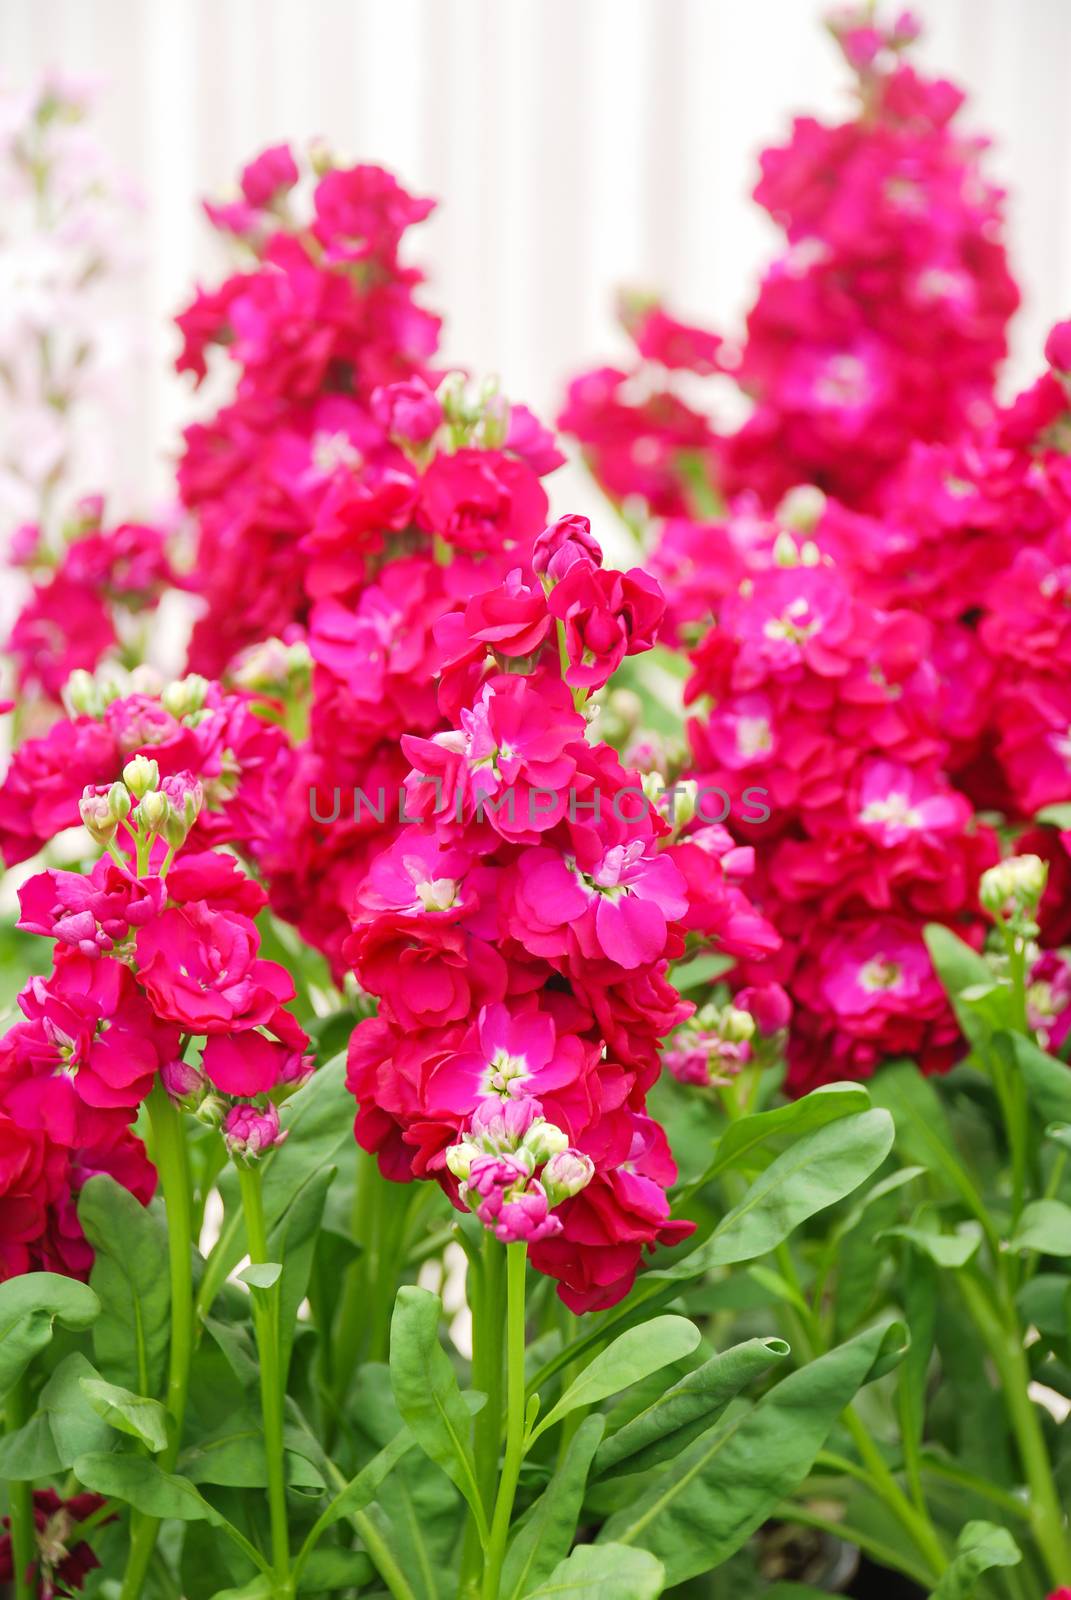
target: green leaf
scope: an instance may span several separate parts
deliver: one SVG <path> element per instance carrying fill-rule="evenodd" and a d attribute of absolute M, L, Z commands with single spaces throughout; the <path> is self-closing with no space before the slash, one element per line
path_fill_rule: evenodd
<path fill-rule="evenodd" d="M 898 1150 L 901 1156 L 926 1168 L 932 1177 L 939 1177 L 950 1190 L 958 1194 L 977 1215 L 986 1213 L 986 1208 L 972 1177 L 964 1165 L 956 1148 L 943 1104 L 931 1081 L 923 1076 L 912 1061 L 887 1062 L 870 1083 L 871 1099 L 891 1112 L 895 1120 Z"/>
<path fill-rule="evenodd" d="M 78 1204 L 79 1221 L 96 1254 L 89 1282 L 99 1297 L 103 1310 L 93 1327 L 93 1346 L 97 1365 L 106 1378 L 136 1393 L 147 1394 L 159 1391 L 165 1370 L 170 1332 L 170 1289 L 167 1268 L 167 1237 L 163 1219 L 154 1209 L 146 1208 L 108 1174 L 95 1174 L 83 1185 Z"/>
<path fill-rule="evenodd" d="M 114 1435 L 108 1425 L 92 1407 L 81 1386 L 84 1379 L 97 1377 L 95 1370 L 81 1353 L 73 1352 L 58 1365 L 39 1395 L 36 1411 L 23 1426 L 0 1440 L 0 1478 L 27 1480 L 52 1476 L 70 1468 L 76 1457 L 87 1451 L 108 1449 L 114 1442 Z"/>
<path fill-rule="evenodd" d="M 631 1549 L 619 1544 L 579 1545 L 567 1559 L 559 1563 L 540 1587 L 528 1591 L 525 1600 L 598 1600 L 655 1600 L 662 1594 L 665 1582 L 665 1572 L 661 1562 L 645 1550 Z"/>
<path fill-rule="evenodd" d="M 263 1290 L 269 1289 L 279 1281 L 282 1273 L 282 1266 L 280 1262 L 252 1263 L 238 1274 L 239 1279 L 244 1282 L 252 1288 Z"/>
<path fill-rule="evenodd" d="M 55 1321 L 76 1332 L 90 1327 L 101 1311 L 100 1301 L 91 1288 L 77 1280 L 48 1272 L 32 1272 L 0 1282 L 0 1400 L 9 1391 L 38 1352 L 51 1341 Z"/>
<path fill-rule="evenodd" d="M 1029 1097 L 1047 1123 L 1071 1123 L 1071 1070 L 1066 1063 L 1045 1052 L 1023 1034 L 999 1034 L 994 1044 L 1024 1079 Z"/>
<path fill-rule="evenodd" d="M 629 1506 L 611 1516 L 598 1535 L 598 1541 L 643 1546 L 663 1561 L 668 1587 L 716 1567 L 731 1556 L 807 1476 L 836 1421 L 861 1387 L 902 1353 L 906 1331 L 902 1325 L 871 1328 L 785 1378 L 747 1412 L 702 1434 L 688 1449 L 671 1461 Z"/>
<path fill-rule="evenodd" d="M 859 1084 L 834 1083 L 816 1090 L 798 1100 L 772 1110 L 746 1116 L 731 1124 L 719 1141 L 714 1162 L 706 1176 L 707 1180 L 726 1170 L 762 1171 L 787 1143 L 845 1116 L 866 1111 L 870 1106 L 870 1098 L 865 1088 Z"/>
<path fill-rule="evenodd" d="M 894 1124 L 887 1111 L 871 1110 L 842 1117 L 803 1136 L 765 1169 L 736 1206 L 722 1220 L 705 1246 L 692 1257 L 660 1275 L 691 1277 L 712 1267 L 751 1260 L 769 1253 L 809 1217 L 847 1197 L 885 1161 L 894 1141 Z"/>
<path fill-rule="evenodd" d="M 905 1226 L 888 1229 L 879 1237 L 884 1238 L 900 1238 L 928 1257 L 933 1263 L 944 1269 L 957 1270 L 965 1266 L 977 1252 L 981 1236 L 977 1231 L 970 1233 L 945 1234 L 916 1227 Z"/>
<path fill-rule="evenodd" d="M 500 1589 L 504 1600 L 516 1600 L 549 1575 L 569 1553 L 580 1516 L 591 1462 L 604 1430 L 606 1419 L 597 1414 L 583 1419 L 554 1475 L 513 1536 L 503 1568 Z"/>
<path fill-rule="evenodd" d="M 307 1541 L 310 1548 L 329 1527 L 363 1509 L 375 1499 L 384 1481 L 415 1443 L 414 1436 L 408 1428 L 403 1427 L 388 1444 L 381 1449 L 339 1492 L 319 1517 Z"/>
<path fill-rule="evenodd" d="M 1060 1257 L 1071 1256 L 1071 1207 L 1059 1201 L 1042 1199 L 1031 1202 L 1025 1207 L 1016 1230 L 1008 1244 L 1009 1249 L 1016 1252 L 1035 1251 L 1042 1254 Z"/>
<path fill-rule="evenodd" d="M 240 1409 L 216 1430 L 193 1443 L 183 1451 L 178 1464 L 182 1474 L 192 1482 L 225 1487 L 266 1487 L 268 1482 L 267 1460 L 261 1416 L 249 1410 Z M 284 1460 L 287 1482 L 293 1489 L 323 1491 L 325 1478 L 309 1458 L 301 1431 L 288 1426 L 284 1431 Z"/>
<path fill-rule="evenodd" d="M 158 1401 L 141 1396 L 94 1376 L 81 1378 L 80 1387 L 93 1409 L 113 1428 L 140 1441 L 154 1454 L 167 1447 L 166 1410 Z"/>
<path fill-rule="evenodd" d="M 618 1467 L 629 1473 L 645 1470 L 678 1453 L 701 1431 L 706 1431 L 741 1390 L 762 1376 L 789 1354 L 789 1347 L 783 1340 L 754 1338 L 718 1354 L 671 1386 L 603 1443 L 596 1454 L 594 1474 L 599 1477 Z"/>
<path fill-rule="evenodd" d="M 390 1374 L 395 1398 L 400 1412 L 421 1449 L 448 1475 L 465 1497 L 479 1522 L 485 1517 L 476 1478 L 471 1437 L 471 1414 L 461 1395 L 456 1374 L 437 1337 L 443 1307 L 438 1296 L 416 1286 L 403 1286 L 399 1291 L 392 1320 L 390 1342 Z"/>
<path fill-rule="evenodd" d="M 928 924 L 924 931 L 925 941 L 935 969 L 947 993 L 954 998 L 966 989 L 991 986 L 996 980 L 993 969 L 982 955 L 942 924 Z"/>
<path fill-rule="evenodd" d="M 86 1488 L 100 1494 L 121 1500 L 149 1516 L 160 1519 L 170 1518 L 185 1521 L 206 1520 L 216 1526 L 222 1526 L 225 1520 L 188 1480 L 163 1471 L 155 1462 L 141 1455 L 88 1453 L 78 1457 L 73 1466 L 74 1474 Z"/>
<path fill-rule="evenodd" d="M 1020 1550 L 1007 1529 L 982 1521 L 966 1523 L 959 1536 L 953 1559 L 933 1594 L 932 1600 L 968 1600 L 974 1595 L 978 1578 L 995 1567 L 1010 1567 L 1019 1564 L 1022 1558 Z"/>
<path fill-rule="evenodd" d="M 298 1592 L 319 1595 L 339 1589 L 365 1588 L 375 1578 L 375 1570 L 366 1552 L 337 1548 L 326 1548 L 313 1552 L 298 1584 Z"/>
<path fill-rule="evenodd" d="M 582 1371 L 540 1423 L 532 1435 L 533 1440 L 570 1413 L 581 1407 L 590 1407 L 693 1351 L 700 1341 L 700 1331 L 688 1319 L 673 1315 L 663 1315 L 622 1333 Z"/>
<path fill-rule="evenodd" d="M 1040 1333 L 1051 1338 L 1065 1339 L 1071 1329 L 1071 1278 L 1063 1274 L 1041 1273 L 1034 1276 L 1019 1290 L 1016 1301 L 1025 1322 L 1036 1327 Z"/>
<path fill-rule="evenodd" d="M 688 960 L 675 964 L 672 970 L 672 980 L 679 993 L 688 993 L 696 989 L 706 987 L 735 965 L 734 958 L 719 953 L 711 953 L 696 956 Z"/>

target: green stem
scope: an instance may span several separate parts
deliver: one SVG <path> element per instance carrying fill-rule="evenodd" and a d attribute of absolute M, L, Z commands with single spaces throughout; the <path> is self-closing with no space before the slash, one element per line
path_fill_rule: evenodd
<path fill-rule="evenodd" d="M 355 1181 L 351 1214 L 351 1234 L 361 1253 L 349 1268 L 332 1349 L 331 1369 L 333 1374 L 332 1409 L 336 1416 L 341 1408 L 363 1350 L 368 1331 L 370 1281 L 368 1255 L 372 1247 L 380 1177 L 375 1156 L 359 1148 L 356 1155 Z"/>
<path fill-rule="evenodd" d="M 284 1375 L 281 1367 L 278 1329 L 279 1287 L 277 1282 L 265 1289 L 252 1288 L 251 1294 L 260 1365 L 260 1388 L 268 1478 L 268 1492 L 275 1593 L 281 1597 L 291 1594 L 289 1541 L 284 1458 Z M 237 1166 L 250 1260 L 254 1265 L 269 1262 L 269 1255 L 259 1166 Z"/>
<path fill-rule="evenodd" d="M 991 1293 L 968 1273 L 961 1273 L 957 1277 L 969 1312 L 984 1342 L 1000 1380 L 1001 1390 L 1029 1490 L 1031 1527 L 1054 1589 L 1071 1579 L 1071 1547 L 1037 1409 L 1029 1394 L 1030 1374 L 1021 1332 L 1012 1311 L 1002 1318 L 990 1302 Z"/>
<path fill-rule="evenodd" d="M 778 1520 L 795 1523 L 827 1533 L 869 1555 L 880 1565 L 903 1573 L 926 1590 L 932 1588 L 931 1574 L 900 1548 L 889 1545 L 846 1523 L 822 1516 L 791 1501 L 779 1506 L 776 1513 Z"/>
<path fill-rule="evenodd" d="M 526 1245 L 521 1242 L 507 1245 L 506 1416 L 506 1443 L 502 1474 L 495 1503 L 484 1569 L 482 1600 L 499 1600 L 501 1575 L 518 1481 L 525 1448 L 525 1339 Z"/>
<path fill-rule="evenodd" d="M 172 1471 L 181 1447 L 193 1346 L 192 1227 L 192 1202 L 188 1155 L 181 1113 L 157 1080 L 146 1102 L 152 1131 L 153 1156 L 158 1170 L 166 1208 L 170 1282 L 170 1332 L 167 1406 L 171 1421 L 168 1445 L 159 1462 L 165 1471 Z M 159 1520 L 132 1510 L 130 1547 L 119 1600 L 136 1600 L 141 1594 L 155 1549 Z"/>
<path fill-rule="evenodd" d="M 35 1572 L 36 1546 L 32 1482 L 19 1480 L 8 1483 L 8 1504 L 10 1523 L 12 1568 L 16 1600 L 32 1600 L 37 1591 Z M 24 1425 L 30 1414 L 28 1375 L 24 1372 L 7 1396 L 5 1419 L 7 1432 L 13 1432 Z"/>
<path fill-rule="evenodd" d="M 857 1449 L 873 1494 L 900 1524 L 924 1559 L 931 1580 L 938 1582 L 947 1565 L 947 1559 L 939 1537 L 927 1512 L 914 1506 L 900 1487 L 857 1412 L 850 1405 L 843 1414 L 843 1419 Z M 808 1357 L 821 1353 L 823 1346 L 822 1332 L 819 1320 L 808 1306 L 788 1243 L 781 1243 L 775 1254 L 783 1277 L 805 1309 L 795 1305 L 788 1307 L 796 1329 L 796 1337 L 803 1333 L 802 1346 Z"/>
<path fill-rule="evenodd" d="M 157 1081 L 147 1100 L 153 1143 L 153 1151 L 164 1194 L 167 1215 L 171 1305 L 171 1325 L 167 1401 L 174 1428 L 161 1462 L 164 1470 L 171 1471 L 179 1454 L 186 1409 L 193 1344 L 193 1299 L 192 1270 L 193 1222 L 191 1183 L 182 1113 Z"/>

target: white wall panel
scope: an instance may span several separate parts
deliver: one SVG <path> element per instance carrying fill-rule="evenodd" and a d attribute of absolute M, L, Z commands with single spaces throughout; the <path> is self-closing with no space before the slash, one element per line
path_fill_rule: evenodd
<path fill-rule="evenodd" d="M 219 272 L 220 253 L 196 207 L 200 194 L 225 192 L 241 162 L 267 141 L 321 135 L 352 157 L 385 162 L 411 186 L 440 197 L 440 211 L 415 236 L 413 251 L 432 277 L 430 301 L 446 313 L 445 354 L 478 370 L 499 369 L 509 392 L 552 414 L 568 374 L 621 348 L 612 318 L 615 288 L 623 282 L 657 285 L 681 310 L 730 330 L 737 325 L 776 238 L 748 197 L 760 145 L 783 134 L 795 110 L 832 114 L 846 105 L 846 77 L 812 0 L 358 0 L 0 0 L 0 78 L 20 86 L 47 65 L 91 73 L 106 85 L 98 123 L 103 137 L 146 192 L 146 260 L 138 297 L 149 331 L 148 358 L 129 373 L 137 404 L 124 473 L 128 490 L 147 500 L 168 492 L 168 450 L 196 402 L 168 369 L 175 342 L 167 320 L 194 279 Z M 971 92 L 970 123 L 995 135 L 994 168 L 1013 190 L 1013 253 L 1027 302 L 1015 326 L 1015 378 L 1035 370 L 1046 325 L 1071 306 L 1071 8 L 1061 0 L 920 0 L 925 61 L 964 82 Z"/>

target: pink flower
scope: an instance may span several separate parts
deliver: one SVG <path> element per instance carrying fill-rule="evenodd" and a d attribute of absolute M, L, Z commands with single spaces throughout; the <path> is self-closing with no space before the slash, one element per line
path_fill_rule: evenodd
<path fill-rule="evenodd" d="M 233 1035 L 215 1034 L 207 1039 L 202 1055 L 202 1068 L 215 1088 L 229 1095 L 250 1096 L 265 1094 L 282 1084 L 297 1085 L 312 1072 L 311 1058 L 255 1030 L 247 1030 Z"/>
<path fill-rule="evenodd" d="M 547 497 L 532 469 L 520 461 L 499 452 L 464 448 L 452 454 L 436 456 L 422 482 L 416 516 L 419 526 L 461 552 L 487 552 L 512 549 L 535 536 L 546 520 Z"/>
<path fill-rule="evenodd" d="M 1045 360 L 1059 373 L 1071 373 L 1071 321 L 1063 321 L 1054 325 L 1047 337 L 1044 349 Z"/>
<path fill-rule="evenodd" d="M 534 839 L 560 819 L 566 804 L 565 791 L 577 768 L 571 742 L 583 740 L 584 723 L 559 680 L 537 682 L 524 677 L 499 675 L 484 683 L 473 706 L 461 712 L 461 728 L 426 740 L 403 735 L 401 747 L 415 769 L 406 780 L 406 813 L 412 820 L 439 818 L 459 830 L 471 821 L 486 822 L 505 838 Z"/>
<path fill-rule="evenodd" d="M 115 739 L 109 728 L 86 716 L 58 722 L 43 738 L 27 740 L 17 748 L 0 789 L 0 851 L 7 866 L 14 865 L 32 855 L 59 832 L 79 823 L 78 802 L 86 786 L 112 782 L 120 765 Z"/>
<path fill-rule="evenodd" d="M 136 934 L 138 978 L 158 1015 L 194 1034 L 226 1034 L 272 1023 L 281 1005 L 294 997 L 293 980 L 277 963 L 257 958 L 259 936 L 253 923 L 241 913 L 212 909 L 205 901 L 192 901 L 180 907 L 169 908 Z"/>
<path fill-rule="evenodd" d="M 574 949 L 590 959 L 602 956 L 629 970 L 657 960 L 665 951 L 668 923 L 684 913 L 687 903 L 682 875 L 667 856 L 655 856 L 644 842 L 637 838 L 629 843 L 610 846 L 600 858 L 582 868 L 576 862 L 546 849 L 528 850 L 518 863 L 514 935 L 545 955 L 564 954 Z"/>
<path fill-rule="evenodd" d="M 240 180 L 243 195 L 250 206 L 261 208 L 269 206 L 298 182 L 299 172 L 289 145 L 282 144 L 267 148 L 243 168 Z"/>
<path fill-rule="evenodd" d="M 546 575 L 555 581 L 561 580 L 572 565 L 582 562 L 601 566 L 603 558 L 602 548 L 591 533 L 589 518 L 568 513 L 546 528 L 537 537 L 533 547 L 532 566 L 536 575 Z"/>
<path fill-rule="evenodd" d="M 623 573 L 599 569 L 589 562 L 575 560 L 548 595 L 550 614 L 564 622 L 569 664 L 565 677 L 569 684 L 590 689 L 604 685 L 625 657 L 652 648 L 665 611 L 665 601 L 657 583 L 638 568 Z"/>
<path fill-rule="evenodd" d="M 23 930 L 54 939 L 92 959 L 126 939 L 134 928 L 142 926 L 164 906 L 164 886 L 158 878 L 138 879 L 125 871 L 108 855 L 97 862 L 89 878 L 77 873 L 48 870 L 27 880 L 18 890 L 21 913 L 18 925 Z"/>
<path fill-rule="evenodd" d="M 425 1097 L 429 1110 L 472 1110 L 477 1103 L 494 1096 L 534 1096 L 540 1098 L 575 1081 L 585 1069 L 589 1053 L 578 1038 L 557 1036 L 553 1017 L 533 1009 L 513 1012 L 504 1004 L 483 1006 L 458 1052 L 448 1052 L 429 1075 Z"/>
<path fill-rule="evenodd" d="M 373 415 L 391 437 L 401 442 L 418 445 L 426 444 L 435 434 L 443 420 L 442 408 L 431 387 L 421 377 L 417 376 L 410 379 L 379 387 L 372 392 L 371 407 Z"/>
<path fill-rule="evenodd" d="M 546 476 L 563 464 L 566 458 L 556 445 L 553 433 L 526 406 L 514 404 L 510 409 L 506 445 L 507 450 L 521 459 L 540 477 Z"/>
<path fill-rule="evenodd" d="M 262 1107 L 253 1104 L 242 1103 L 232 1106 L 225 1116 L 222 1131 L 227 1148 L 231 1155 L 249 1161 L 282 1144 L 288 1136 L 289 1130 L 281 1131 L 278 1111 L 271 1102 Z"/>
<path fill-rule="evenodd" d="M 360 260 L 376 256 L 391 259 L 404 232 L 411 226 L 425 219 L 434 207 L 434 201 L 409 196 L 389 172 L 375 166 L 363 165 L 350 168 L 333 168 L 319 180 L 314 197 L 316 216 L 313 232 L 327 250 L 330 260 Z"/>
<path fill-rule="evenodd" d="M 92 960 L 78 953 L 62 956 L 50 978 L 33 977 L 18 1001 L 29 1022 L 39 1024 L 55 1058 L 56 1069 L 70 1079 L 78 1096 L 91 1108 L 135 1108 L 148 1092 L 158 1067 L 177 1053 L 178 1031 L 155 1018 L 126 965 L 111 959 Z"/>
<path fill-rule="evenodd" d="M 501 586 L 470 599 L 464 611 L 464 628 L 472 639 L 484 642 L 502 656 L 517 657 L 532 655 L 546 637 L 552 625 L 542 588 L 525 584 L 520 568 L 510 570 Z"/>

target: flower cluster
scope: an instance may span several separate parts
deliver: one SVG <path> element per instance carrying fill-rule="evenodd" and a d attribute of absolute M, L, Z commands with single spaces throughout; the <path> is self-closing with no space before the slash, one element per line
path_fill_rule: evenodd
<path fill-rule="evenodd" d="M 128 371 L 135 346 L 129 292 L 138 205 L 128 180 L 114 171 L 88 126 L 93 96 L 87 83 L 53 72 L 32 88 L 0 96 L 0 177 L 3 292 L 0 296 L 0 414 L 3 420 L 3 446 L 0 452 L 0 516 L 5 526 L 44 523 L 48 537 L 71 516 L 75 502 L 117 465 L 129 399 Z"/>
<path fill-rule="evenodd" d="M 12 552 L 17 564 L 33 578 L 31 593 L 20 610 L 4 648 L 14 663 L 21 702 L 37 691 L 58 702 L 68 678 L 77 670 L 92 672 L 111 653 L 140 654 L 133 636 L 138 615 L 154 608 L 165 589 L 178 582 L 168 556 L 166 532 L 156 527 L 131 522 L 104 528 L 102 500 L 96 497 L 80 502 L 65 532 L 69 538 L 58 558 L 49 547 L 40 527 L 27 525 L 20 529 Z"/>
<path fill-rule="evenodd" d="M 627 299 L 623 319 L 641 356 L 638 369 L 600 368 L 575 380 L 560 425 L 578 439 L 603 487 L 620 504 L 639 499 L 654 516 L 703 515 L 711 509 L 711 484 L 731 496 L 748 489 L 770 508 L 796 483 L 816 484 L 851 506 L 867 505 L 916 441 L 950 440 L 991 413 L 994 370 L 1005 352 L 1005 327 L 1019 300 L 1001 242 L 1001 195 L 980 173 L 981 140 L 959 134 L 955 121 L 963 96 L 951 83 L 923 78 L 903 57 L 919 31 L 907 13 L 887 27 L 849 11 L 839 13 L 830 25 L 856 78 L 858 110 L 852 119 L 835 125 L 798 117 L 787 145 L 765 150 L 755 197 L 785 234 L 786 246 L 764 276 L 739 349 L 671 317 L 655 303 Z M 734 433 L 719 432 L 672 384 L 679 369 L 730 379 L 752 403 L 749 417 Z"/>
<path fill-rule="evenodd" d="M 640 781 L 609 745 L 591 742 L 583 709 L 590 684 L 605 684 L 622 656 L 646 650 L 662 611 L 657 588 L 641 573 L 608 573 L 585 519 L 565 517 L 541 533 L 502 586 L 477 594 L 435 629 L 445 654 L 437 698 L 452 724 L 443 732 L 403 737 L 407 824 L 366 873 L 345 950 L 363 987 L 379 998 L 379 1015 L 360 1024 L 351 1040 L 349 1082 L 358 1101 L 357 1136 L 391 1178 L 436 1177 L 503 1239 L 528 1239 L 533 1263 L 559 1280 L 561 1297 L 576 1311 L 610 1305 L 628 1291 L 646 1246 L 680 1237 L 665 1192 L 676 1174 L 663 1131 L 646 1113 L 646 1095 L 659 1072 L 659 1041 L 690 1012 L 668 980 L 668 963 L 683 952 L 689 932 L 737 954 L 757 955 L 777 941 L 721 867 L 719 840 L 679 842 Z"/>
<path fill-rule="evenodd" d="M 928 920 L 955 924 L 967 937 L 982 938 L 974 885 L 998 848 L 991 831 L 975 823 L 970 802 L 953 788 L 944 769 L 947 747 L 940 730 L 940 695 L 930 660 L 931 636 L 925 619 L 906 610 L 882 611 L 859 594 L 849 573 L 782 529 L 759 544 L 753 519 L 735 555 L 743 575 L 723 598 L 711 597 L 717 621 L 693 651 L 688 699 L 704 709 L 689 725 L 697 781 L 735 793 L 746 783 L 765 788 L 771 815 L 763 824 L 735 826 L 762 839 L 757 878 L 761 904 L 785 941 L 771 973 L 787 986 L 793 1005 L 788 1084 L 799 1091 L 820 1082 L 866 1075 L 888 1056 L 911 1053 L 928 1072 L 949 1066 L 958 1048 L 958 1030 L 929 962 L 921 931 Z"/>
<path fill-rule="evenodd" d="M 110 699 L 88 678 L 77 686 L 86 710 L 19 748 L 0 794 L 8 859 L 21 861 L 79 818 L 103 853 L 88 873 L 48 869 L 28 878 L 19 889 L 22 929 L 55 942 L 52 972 L 31 978 L 17 999 L 23 1017 L 0 1040 L 0 1210 L 4 1216 L 3 1276 L 46 1265 L 78 1276 L 92 1263 L 76 1217 L 77 1194 L 88 1175 L 105 1170 L 146 1203 L 155 1189 L 155 1174 L 129 1124 L 155 1085 L 220 1123 L 231 1150 L 256 1153 L 280 1137 L 274 1101 L 302 1082 L 310 1069 L 306 1037 L 286 1007 L 295 990 L 288 972 L 260 956 L 256 917 L 267 895 L 231 855 L 212 848 L 227 843 L 255 854 L 270 808 L 272 773 L 286 738 L 245 700 L 195 677 L 170 685 L 158 696 L 140 692 Z M 201 1040 L 199 1064 L 186 1059 L 194 1040 Z"/>
<path fill-rule="evenodd" d="M 83 1587 L 86 1576 L 101 1564 L 86 1540 L 71 1541 L 72 1531 L 106 1504 L 102 1496 L 90 1493 L 77 1494 L 64 1499 L 52 1489 L 34 1490 L 32 1501 L 35 1543 L 34 1593 L 44 1600 L 53 1600 Z M 14 1578 L 12 1540 L 9 1532 L 0 1537 L 0 1581 L 11 1583 Z"/>
<path fill-rule="evenodd" d="M 312 603 L 361 583 L 368 562 L 412 520 L 414 474 L 403 445 L 419 445 L 436 429 L 441 413 L 425 380 L 437 341 L 438 320 L 413 299 L 421 275 L 399 260 L 404 234 L 431 211 L 431 202 L 409 196 L 387 172 L 375 167 L 334 168 L 324 151 L 314 151 L 311 206 L 298 204 L 303 174 L 286 146 L 267 150 L 242 171 L 239 201 L 207 208 L 212 224 L 253 253 L 253 264 L 199 295 L 177 320 L 185 342 L 177 366 L 203 379 L 211 347 L 224 348 L 237 369 L 236 394 L 212 419 L 189 428 L 179 472 L 180 493 L 198 521 L 197 583 L 207 608 L 194 629 L 190 666 L 219 675 L 238 651 L 306 621 Z M 255 570 L 258 582 L 251 593 L 247 576 Z"/>

